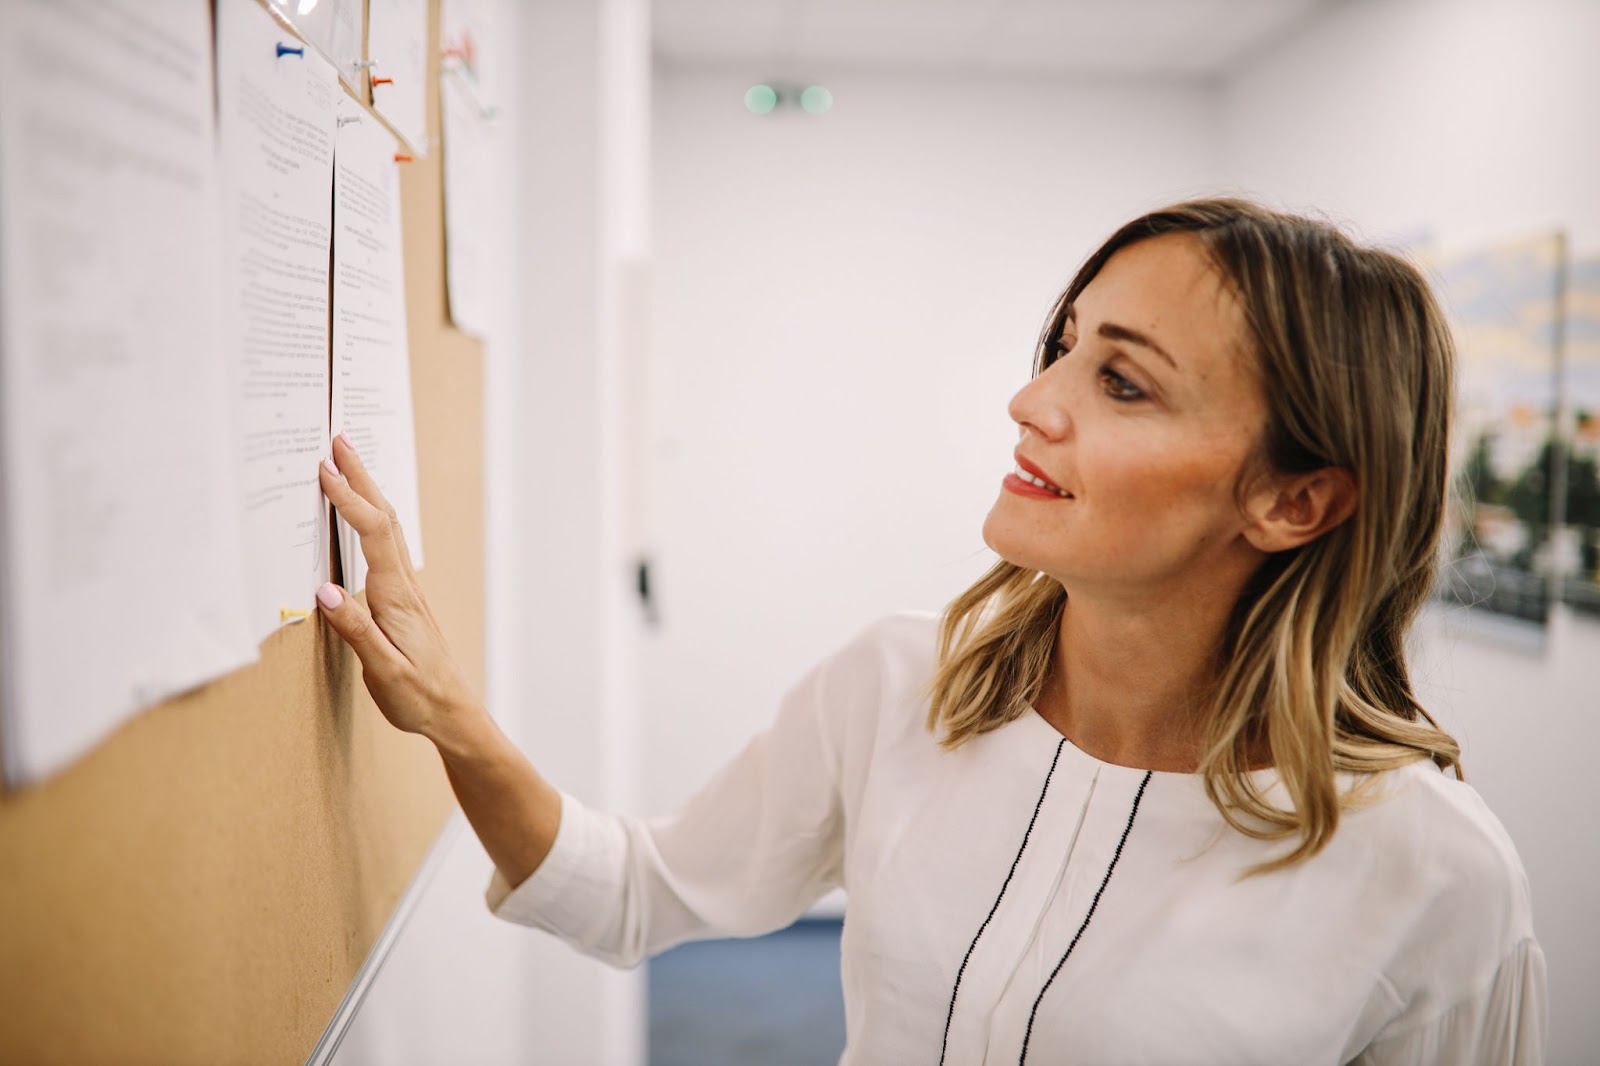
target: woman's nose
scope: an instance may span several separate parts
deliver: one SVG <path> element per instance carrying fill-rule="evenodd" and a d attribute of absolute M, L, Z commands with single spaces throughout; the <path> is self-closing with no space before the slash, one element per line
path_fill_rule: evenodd
<path fill-rule="evenodd" d="M 1058 363 L 1035 376 L 1014 395 L 1008 406 L 1009 416 L 1022 427 L 1031 428 L 1048 440 L 1064 439 L 1072 429 L 1064 369 Z"/>

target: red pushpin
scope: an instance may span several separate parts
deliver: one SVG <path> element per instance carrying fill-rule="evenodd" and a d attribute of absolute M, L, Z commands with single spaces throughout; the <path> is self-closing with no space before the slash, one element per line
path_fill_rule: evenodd
<path fill-rule="evenodd" d="M 375 87 L 384 84 L 393 84 L 393 79 L 389 77 L 373 77 L 371 80 L 371 85 Z"/>

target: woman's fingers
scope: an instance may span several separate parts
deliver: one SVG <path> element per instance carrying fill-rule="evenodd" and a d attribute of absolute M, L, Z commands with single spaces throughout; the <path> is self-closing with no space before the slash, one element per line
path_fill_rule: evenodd
<path fill-rule="evenodd" d="M 362 663 L 364 674 L 370 678 L 393 677 L 409 663 L 375 622 L 366 607 L 339 586 L 327 582 L 317 592 L 318 605 L 329 624 L 353 649 Z"/>
<path fill-rule="evenodd" d="M 370 571 L 409 574 L 409 560 L 403 561 L 399 545 L 393 531 L 396 524 L 386 507 L 376 504 L 357 491 L 348 478 L 329 460 L 324 460 L 319 471 L 323 491 L 340 515 L 360 535 L 362 551 Z"/>
<path fill-rule="evenodd" d="M 404 540 L 404 534 L 397 519 L 395 510 L 385 497 L 375 479 L 369 474 L 356 449 L 343 432 L 333 437 L 333 459 L 340 474 L 345 477 L 355 491 L 364 499 L 391 518 L 391 534 L 396 542 L 403 571 L 409 576 L 414 578 L 409 551 Z"/>
<path fill-rule="evenodd" d="M 368 564 L 366 605 L 331 583 L 318 590 L 319 604 L 330 625 L 355 650 L 362 663 L 365 684 L 385 716 L 400 729 L 425 733 L 442 709 L 472 701 L 471 688 L 447 648 L 412 570 L 404 537 L 393 511 L 346 438 L 335 438 L 334 457 L 323 461 L 319 475 L 325 495 L 360 536 L 361 550 Z"/>

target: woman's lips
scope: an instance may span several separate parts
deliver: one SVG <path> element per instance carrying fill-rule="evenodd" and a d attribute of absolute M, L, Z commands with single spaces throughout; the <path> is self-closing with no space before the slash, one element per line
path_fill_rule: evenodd
<path fill-rule="evenodd" d="M 1067 499 L 1052 488 L 1041 488 L 1031 482 L 1026 482 L 1015 474 L 1007 474 L 999 486 L 1010 493 L 1015 493 L 1019 496 L 1031 496 L 1035 499 Z"/>
<path fill-rule="evenodd" d="M 1006 475 L 1002 483 L 1003 489 L 1019 495 L 1042 499 L 1057 500 L 1071 499 L 1073 497 L 1054 488 L 1047 488 L 1036 485 L 1013 472 Z"/>
<path fill-rule="evenodd" d="M 1019 451 L 1013 454 L 1017 467 L 1013 474 L 1008 475 L 1008 479 L 1014 479 L 1020 483 L 1059 498 L 1069 498 L 1071 494 L 1060 488 L 1037 466 L 1023 457 Z"/>

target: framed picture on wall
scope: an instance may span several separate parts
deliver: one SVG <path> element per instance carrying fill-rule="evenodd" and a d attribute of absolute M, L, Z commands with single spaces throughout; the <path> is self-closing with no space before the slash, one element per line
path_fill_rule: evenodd
<path fill-rule="evenodd" d="M 1574 609 L 1600 616 L 1600 255 L 1576 260 L 1569 273 L 1566 300 L 1563 367 L 1565 468 L 1558 479 L 1564 498 L 1560 525 L 1561 599 Z"/>
<path fill-rule="evenodd" d="M 1571 566 L 1570 538 L 1560 534 L 1553 484 L 1559 470 L 1558 413 L 1560 409 L 1559 363 L 1565 242 L 1561 233 L 1550 233 L 1440 259 L 1437 280 L 1458 343 L 1457 406 L 1452 458 L 1454 490 L 1449 511 L 1447 556 L 1436 593 L 1438 598 L 1542 631 L 1547 619 L 1554 579 Z"/>

